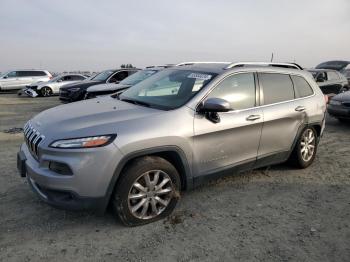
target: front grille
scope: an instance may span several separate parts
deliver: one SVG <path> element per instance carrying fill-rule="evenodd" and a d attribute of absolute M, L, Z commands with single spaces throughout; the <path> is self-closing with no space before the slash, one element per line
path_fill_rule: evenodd
<path fill-rule="evenodd" d="M 25 141 L 27 145 L 29 150 L 33 156 L 37 159 L 38 159 L 38 148 L 40 144 L 41 143 L 42 143 L 45 138 L 44 136 L 39 133 L 36 129 L 34 129 L 30 122 L 27 122 L 25 126 L 24 127 L 24 135 Z"/>

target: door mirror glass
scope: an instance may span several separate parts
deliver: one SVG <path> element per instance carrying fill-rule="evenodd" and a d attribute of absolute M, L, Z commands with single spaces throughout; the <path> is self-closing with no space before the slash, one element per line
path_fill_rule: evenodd
<path fill-rule="evenodd" d="M 207 98 L 209 99 L 205 100 L 199 108 L 199 111 L 202 112 L 227 112 L 231 110 L 232 110 L 229 102 L 223 99 L 219 98 Z"/>

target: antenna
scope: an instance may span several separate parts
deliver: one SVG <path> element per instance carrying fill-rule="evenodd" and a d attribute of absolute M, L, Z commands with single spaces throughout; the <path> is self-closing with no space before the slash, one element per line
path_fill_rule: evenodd
<path fill-rule="evenodd" d="M 272 51 L 271 60 L 270 62 L 273 62 L 274 54 Z"/>

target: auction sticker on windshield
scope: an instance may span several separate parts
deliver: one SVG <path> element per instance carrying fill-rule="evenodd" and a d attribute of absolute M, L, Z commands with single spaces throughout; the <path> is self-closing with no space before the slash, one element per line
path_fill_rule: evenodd
<path fill-rule="evenodd" d="M 207 74 L 193 73 L 192 73 L 187 77 L 190 78 L 199 79 L 203 80 L 207 80 L 211 79 L 212 76 Z"/>

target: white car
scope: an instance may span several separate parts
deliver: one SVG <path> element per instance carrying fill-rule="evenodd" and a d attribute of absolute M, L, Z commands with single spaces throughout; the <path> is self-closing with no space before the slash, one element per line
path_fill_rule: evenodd
<path fill-rule="evenodd" d="M 85 80 L 87 77 L 83 75 L 79 74 L 62 74 L 55 77 L 48 81 L 44 82 L 39 82 L 26 86 L 27 90 L 32 90 L 28 92 L 30 92 L 35 91 L 38 95 L 46 97 L 46 96 L 50 96 L 54 94 L 58 94 L 59 92 L 60 87 L 64 86 L 64 85 L 73 83 Z M 25 89 L 25 93 L 29 94 L 27 93 Z"/>
<path fill-rule="evenodd" d="M 49 71 L 43 70 L 14 70 L 12 71 L 8 71 L 0 75 L 0 90 L 9 90 L 20 89 L 34 82 L 45 81 L 49 81 L 52 77 L 51 73 Z"/>

